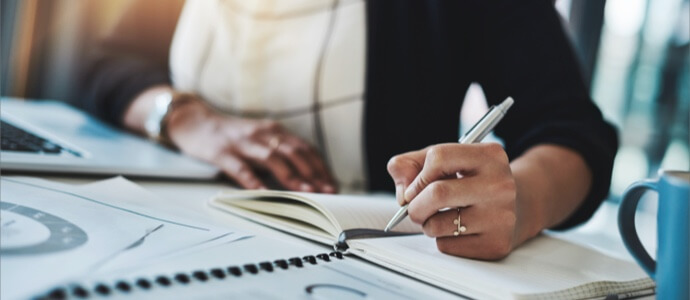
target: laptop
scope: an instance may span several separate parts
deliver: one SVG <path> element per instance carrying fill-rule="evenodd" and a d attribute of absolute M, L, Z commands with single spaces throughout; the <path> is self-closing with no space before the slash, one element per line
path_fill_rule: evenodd
<path fill-rule="evenodd" d="M 63 102 L 48 100 L 33 101 L 14 98 L 1 98 L 0 102 L 1 122 L 1 135 L 0 167 L 3 171 L 37 172 L 44 173 L 68 173 L 106 175 L 122 175 L 138 177 L 193 179 L 213 179 L 218 173 L 218 169 L 211 165 L 180 154 L 138 136 L 118 130 Z"/>

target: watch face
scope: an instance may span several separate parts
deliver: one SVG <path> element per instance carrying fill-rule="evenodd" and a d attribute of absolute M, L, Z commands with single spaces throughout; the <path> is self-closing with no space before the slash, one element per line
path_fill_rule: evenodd
<path fill-rule="evenodd" d="M 51 214 L 46 213 L 36 209 L 7 202 L 0 202 L 0 233 L 1 237 L 0 250 L 0 254 L 5 255 L 32 255 L 63 251 L 72 249 L 82 245 L 88 240 L 87 234 L 79 227 L 61 218 Z"/>
<path fill-rule="evenodd" d="M 156 96 L 154 101 L 154 105 L 149 113 L 144 125 L 146 131 L 149 138 L 156 140 L 159 139 L 161 132 L 161 124 L 167 113 L 173 98 L 172 92 L 166 92 L 160 94 Z"/>

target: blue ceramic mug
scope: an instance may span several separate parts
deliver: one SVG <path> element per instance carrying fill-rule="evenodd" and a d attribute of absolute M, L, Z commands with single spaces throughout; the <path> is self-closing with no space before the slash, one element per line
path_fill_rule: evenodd
<path fill-rule="evenodd" d="M 658 180 L 647 180 L 634 183 L 625 192 L 620 206 L 618 220 L 619 230 L 626 247 L 641 266 L 657 283 L 657 295 L 659 299 L 690 299 L 690 262 L 690 220 L 690 172 L 678 171 L 662 171 Z M 642 195 L 649 190 L 658 192 L 657 237 L 658 242 L 657 251 L 657 261 L 654 261 L 644 248 L 636 232 L 634 219 L 636 208 Z"/>

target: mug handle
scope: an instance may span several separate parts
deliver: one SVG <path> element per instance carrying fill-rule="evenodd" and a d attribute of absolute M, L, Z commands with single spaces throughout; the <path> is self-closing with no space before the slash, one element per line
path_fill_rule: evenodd
<path fill-rule="evenodd" d="M 656 263 L 645 249 L 640 240 L 637 234 L 634 220 L 636 209 L 643 194 L 648 190 L 657 190 L 657 182 L 650 180 L 634 182 L 625 192 L 619 209 L 618 222 L 619 230 L 624 243 L 627 249 L 649 275 L 653 278 L 655 278 Z"/>

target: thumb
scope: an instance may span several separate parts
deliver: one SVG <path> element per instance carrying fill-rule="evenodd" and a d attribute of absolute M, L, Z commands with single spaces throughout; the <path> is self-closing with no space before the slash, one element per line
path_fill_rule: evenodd
<path fill-rule="evenodd" d="M 425 150 L 420 150 L 406 153 L 395 156 L 390 159 L 387 166 L 387 169 L 393 180 L 395 185 L 396 197 L 399 204 L 403 206 L 406 202 L 404 196 L 404 192 L 410 184 L 417 176 L 423 167 L 425 156 Z"/>

